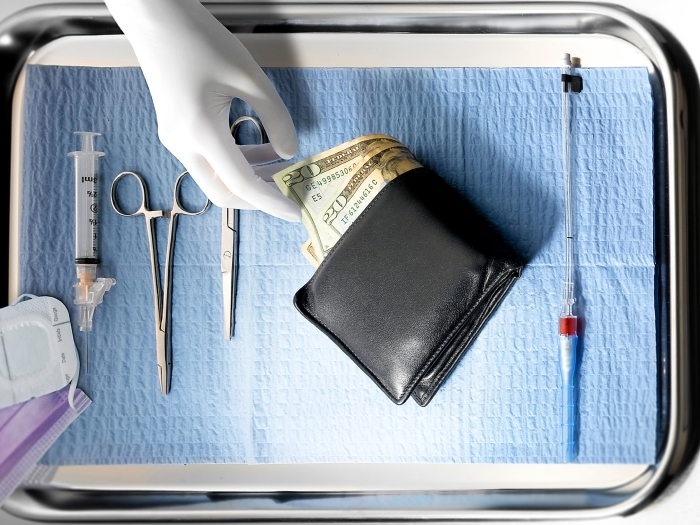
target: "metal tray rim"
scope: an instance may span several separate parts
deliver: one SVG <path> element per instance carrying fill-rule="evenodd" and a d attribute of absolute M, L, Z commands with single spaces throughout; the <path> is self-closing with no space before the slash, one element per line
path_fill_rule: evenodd
<path fill-rule="evenodd" d="M 593 509 L 555 510 L 491 510 L 421 511 L 420 516 L 425 519 L 516 518 L 594 518 L 629 513 L 648 501 L 683 466 L 690 443 L 690 428 L 685 421 L 689 412 L 688 372 L 679 366 L 689 350 L 689 293 L 685 286 L 688 280 L 687 181 L 686 138 L 678 117 L 685 108 L 685 91 L 665 37 L 647 21 L 622 8 L 598 4 L 533 3 L 529 4 L 468 4 L 450 3 L 440 4 L 322 5 L 288 3 L 284 4 L 220 4 L 209 6 L 214 14 L 222 18 L 234 13 L 239 19 L 274 18 L 302 20 L 311 26 L 333 17 L 347 20 L 356 17 L 401 17 L 406 26 L 431 16 L 440 18 L 517 15 L 562 17 L 557 28 L 539 26 L 537 30 L 586 31 L 613 35 L 636 45 L 654 64 L 665 96 L 664 101 L 667 182 L 669 194 L 670 293 L 669 332 L 669 414 L 667 439 L 652 474 L 644 485 L 625 500 L 610 506 Z M 51 36 L 45 34 L 53 18 L 93 18 L 104 21 L 101 28 L 113 33 L 115 29 L 105 8 L 82 4 L 32 8 L 0 25 L 0 36 L 16 34 L 17 28 L 42 22 L 44 33 L 39 32 L 23 49 L 28 52 L 62 35 L 56 30 Z M 391 511 L 352 511 L 352 517 L 328 511 L 294 512 L 292 519 L 414 519 L 419 516 L 415 512 Z M 98 510 L 78 514 L 62 513 L 55 514 L 32 511 L 27 507 L 29 493 L 17 495 L 7 502 L 6 509 L 18 515 L 42 519 L 95 519 L 102 513 Z M 198 516 L 207 519 L 290 519 L 290 515 L 281 516 L 278 512 L 230 511 L 208 513 L 201 509 L 193 514 L 183 513 L 177 512 L 178 519 Z M 138 512 L 125 515 L 121 519 L 142 519 L 146 517 Z M 157 512 L 159 520 L 176 516 L 163 509 L 164 513 Z M 568 26 L 567 21 L 578 20 L 578 25 Z M 146 513 L 153 519 L 155 508 Z M 111 512 L 108 519 L 120 518 Z"/>

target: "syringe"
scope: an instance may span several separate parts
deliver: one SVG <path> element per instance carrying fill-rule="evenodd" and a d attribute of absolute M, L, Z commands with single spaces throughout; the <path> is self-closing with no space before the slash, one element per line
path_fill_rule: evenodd
<path fill-rule="evenodd" d="M 98 234 L 98 176 L 97 172 L 98 158 L 104 156 L 104 152 L 94 151 L 93 138 L 101 134 L 92 132 L 74 132 L 82 138 L 81 150 L 68 153 L 74 160 L 75 186 L 75 263 L 78 282 L 74 284 L 74 304 L 78 305 L 80 310 L 78 320 L 80 331 L 86 332 L 86 371 L 89 371 L 89 345 L 88 332 L 92 330 L 92 326 L 95 307 L 101 303 L 104 295 L 117 281 L 112 278 L 96 278 L 99 261 Z"/>
<path fill-rule="evenodd" d="M 574 296 L 573 253 L 573 214 L 571 166 L 570 162 L 571 142 L 571 114 L 570 91 L 580 92 L 582 88 L 582 78 L 571 76 L 572 60 L 568 53 L 564 53 L 561 58 L 563 91 L 562 92 L 562 148 L 565 207 L 565 277 L 562 304 L 559 321 L 559 358 L 562 381 L 562 453 L 564 462 L 572 462 L 575 456 L 575 416 L 574 393 L 574 375 L 576 366 L 577 330 L 577 316 L 573 314 Z"/>

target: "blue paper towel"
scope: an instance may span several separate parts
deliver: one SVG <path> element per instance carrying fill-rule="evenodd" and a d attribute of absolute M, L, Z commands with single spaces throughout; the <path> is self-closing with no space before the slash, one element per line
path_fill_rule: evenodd
<path fill-rule="evenodd" d="M 181 217 L 175 253 L 173 312 L 173 379 L 171 395 L 162 398 L 157 383 L 150 267 L 143 218 L 120 218 L 109 206 L 108 186 L 119 171 L 134 170 L 145 176 L 154 208 L 170 208 L 173 182 L 183 168 L 158 142 L 155 114 L 140 70 L 31 66 L 27 70 L 21 233 L 21 291 L 58 297 L 72 309 L 73 257 L 73 186 L 71 161 L 65 154 L 79 147 L 72 131 L 89 130 L 104 133 L 95 143 L 105 153 L 100 184 L 102 274 L 118 280 L 97 311 L 91 340 L 90 373 L 81 375 L 80 383 L 94 404 L 54 445 L 42 462 L 58 464 L 241 462 L 557 462 L 560 458 L 560 405 L 557 330 L 563 275 L 563 230 L 560 125 L 560 85 L 558 69 L 266 69 L 293 116 L 300 138 L 298 160 L 366 133 L 386 133 L 400 138 L 421 160 L 474 202 L 529 260 L 523 275 L 428 408 L 395 405 L 338 349 L 294 310 L 290 298 L 313 273 L 298 249 L 307 238 L 304 228 L 252 211 L 241 212 L 241 246 L 236 335 L 230 342 L 223 339 L 220 267 L 220 210 L 214 207 L 201 217 Z M 581 341 L 579 462 L 653 463 L 655 456 L 657 390 L 654 309 L 652 97 L 647 71 L 642 69 L 584 69 L 585 91 L 574 97 L 574 164 L 576 244 L 579 273 L 578 312 L 586 321 Z M 164 260 L 167 221 L 158 221 L 159 253 Z M 233 101 L 232 117 L 250 111 L 241 101 Z M 186 192 L 192 201 L 203 198 L 191 184 Z"/>

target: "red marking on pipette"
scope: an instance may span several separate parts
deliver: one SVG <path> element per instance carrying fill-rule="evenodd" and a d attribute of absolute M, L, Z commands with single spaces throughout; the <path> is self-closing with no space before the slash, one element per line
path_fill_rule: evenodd
<path fill-rule="evenodd" d="M 568 336 L 577 335 L 577 316 L 566 316 L 564 317 L 560 317 L 559 322 L 559 334 Z"/>

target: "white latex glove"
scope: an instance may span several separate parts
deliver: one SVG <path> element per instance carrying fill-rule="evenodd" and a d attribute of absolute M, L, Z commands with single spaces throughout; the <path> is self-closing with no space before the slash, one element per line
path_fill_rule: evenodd
<path fill-rule="evenodd" d="M 160 140 L 184 165 L 206 195 L 216 206 L 243 209 L 258 209 L 288 221 L 300 221 L 300 209 L 273 185 L 262 180 L 251 166 L 293 156 L 299 147 L 296 132 L 289 112 L 269 80 L 240 41 L 224 27 L 197 0 L 105 0 L 110 11 L 130 42 L 139 61 L 151 93 L 157 115 Z M 271 143 L 260 146 L 237 147 L 229 129 L 229 110 L 232 97 L 241 98 L 252 106 L 262 121 Z M 265 168 L 260 173 L 274 172 L 274 168 Z"/>

